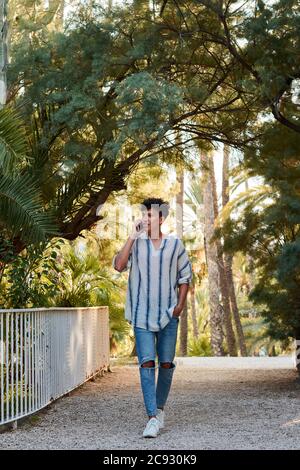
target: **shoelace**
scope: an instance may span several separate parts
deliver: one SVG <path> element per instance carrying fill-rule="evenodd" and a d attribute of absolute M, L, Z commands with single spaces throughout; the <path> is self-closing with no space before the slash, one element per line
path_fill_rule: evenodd
<path fill-rule="evenodd" d="M 149 421 L 148 424 L 148 428 L 150 429 L 152 427 L 158 428 L 159 424 L 159 423 L 154 422 L 156 421 Z"/>

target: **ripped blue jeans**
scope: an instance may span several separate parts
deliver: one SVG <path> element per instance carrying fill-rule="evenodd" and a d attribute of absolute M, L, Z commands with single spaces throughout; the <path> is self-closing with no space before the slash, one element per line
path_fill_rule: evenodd
<path fill-rule="evenodd" d="M 141 384 L 145 406 L 148 416 L 155 416 L 157 413 L 157 408 L 163 408 L 167 400 L 171 385 L 174 371 L 176 366 L 173 361 L 175 356 L 177 336 L 179 321 L 179 317 L 173 316 L 169 322 L 162 330 L 155 332 L 134 326 L 134 331 L 136 343 L 136 349 L 138 358 Z M 142 367 L 143 364 L 150 361 L 154 361 L 154 367 Z M 159 368 L 157 382 L 157 386 L 155 386 L 155 370 Z M 155 366 L 156 352 L 158 357 L 159 367 Z M 161 366 L 164 363 L 171 363 L 169 368 Z"/>

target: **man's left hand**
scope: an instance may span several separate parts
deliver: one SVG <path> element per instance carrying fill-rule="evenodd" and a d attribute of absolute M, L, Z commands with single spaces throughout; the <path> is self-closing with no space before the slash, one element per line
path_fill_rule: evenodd
<path fill-rule="evenodd" d="M 177 304 L 174 309 L 173 312 L 173 316 L 175 316 L 179 317 L 182 310 L 183 310 L 183 306 L 181 304 Z"/>

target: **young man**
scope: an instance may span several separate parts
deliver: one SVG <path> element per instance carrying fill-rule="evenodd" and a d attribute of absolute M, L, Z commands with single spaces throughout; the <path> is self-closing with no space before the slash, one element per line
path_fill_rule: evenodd
<path fill-rule="evenodd" d="M 191 264 L 184 246 L 181 240 L 175 236 L 163 234 L 160 227 L 169 213 L 169 205 L 159 198 L 148 198 L 141 203 L 142 219 L 135 221 L 132 232 L 121 250 L 114 256 L 112 264 L 115 269 L 120 272 L 130 269 L 127 290 L 125 317 L 133 326 L 139 363 L 141 385 L 145 406 L 149 419 L 143 434 L 144 437 L 156 437 L 164 424 L 164 408 L 169 392 L 175 367 L 174 359 L 175 355 L 179 317 L 184 306 L 192 275 Z M 159 367 L 157 385 L 155 389 L 155 366 L 156 352 L 158 356 Z"/>

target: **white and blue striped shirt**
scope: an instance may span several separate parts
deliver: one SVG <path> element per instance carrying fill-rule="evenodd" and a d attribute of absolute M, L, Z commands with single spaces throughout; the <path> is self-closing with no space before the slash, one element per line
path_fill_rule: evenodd
<path fill-rule="evenodd" d="M 121 272 L 127 271 L 130 267 L 127 289 L 125 313 L 125 318 L 134 326 L 152 331 L 158 331 L 164 328 L 172 318 L 172 314 L 178 300 L 177 293 L 177 286 L 184 283 L 190 283 L 192 278 L 192 267 L 185 248 L 182 241 L 173 235 L 168 235 L 162 239 L 160 247 L 156 249 L 148 235 L 144 231 L 133 243 L 128 260 L 127 265 Z M 113 257 L 112 265 L 115 269 L 115 261 L 117 254 Z"/>

